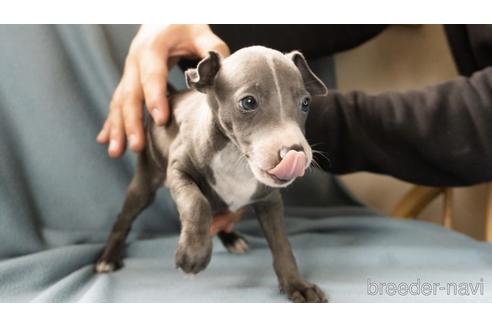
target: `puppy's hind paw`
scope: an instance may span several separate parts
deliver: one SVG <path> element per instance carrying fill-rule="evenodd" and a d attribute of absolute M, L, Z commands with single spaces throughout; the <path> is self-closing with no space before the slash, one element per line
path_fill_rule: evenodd
<path fill-rule="evenodd" d="M 219 235 L 220 240 L 221 239 L 222 243 L 227 250 L 231 253 L 236 254 L 243 254 L 247 252 L 249 248 L 248 243 L 245 238 L 234 232 L 227 233 L 225 232 L 220 232 Z"/>
<path fill-rule="evenodd" d="M 233 242 L 233 243 L 226 245 L 225 246 L 230 253 L 237 254 L 242 254 L 248 251 L 249 247 L 247 242 L 244 238 L 240 237 Z"/>
<path fill-rule="evenodd" d="M 100 261 L 96 263 L 95 270 L 98 273 L 109 273 L 115 271 L 117 268 L 116 264 L 112 262 Z"/>

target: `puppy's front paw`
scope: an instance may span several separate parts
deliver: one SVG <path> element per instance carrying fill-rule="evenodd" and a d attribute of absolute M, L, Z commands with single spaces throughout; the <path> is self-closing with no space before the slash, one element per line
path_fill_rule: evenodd
<path fill-rule="evenodd" d="M 281 291 L 286 293 L 289 299 L 294 302 L 299 303 L 323 303 L 328 301 L 323 291 L 317 286 L 302 279 L 295 279 L 297 280 L 290 281 L 285 284 L 285 286 L 281 287 Z"/>
<path fill-rule="evenodd" d="M 211 238 L 207 237 L 202 241 L 196 241 L 191 242 L 187 241 L 180 241 L 176 253 L 175 259 L 176 267 L 181 269 L 185 273 L 195 274 L 201 271 L 206 268 L 209 263 L 211 258 L 212 248 L 212 242 Z"/>

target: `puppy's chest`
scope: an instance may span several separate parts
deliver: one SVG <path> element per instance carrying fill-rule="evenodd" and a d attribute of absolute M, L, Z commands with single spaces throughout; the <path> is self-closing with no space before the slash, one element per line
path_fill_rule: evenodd
<path fill-rule="evenodd" d="M 245 158 L 241 158 L 242 155 L 232 146 L 227 146 L 212 157 L 210 165 L 210 171 L 209 184 L 214 191 L 228 207 L 230 211 L 235 211 L 251 203 L 258 187 L 258 183 L 250 169 L 248 164 Z"/>

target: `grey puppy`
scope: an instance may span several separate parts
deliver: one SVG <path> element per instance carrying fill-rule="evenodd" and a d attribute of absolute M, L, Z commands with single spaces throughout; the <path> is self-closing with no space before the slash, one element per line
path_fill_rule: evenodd
<path fill-rule="evenodd" d="M 182 226 L 175 258 L 177 267 L 186 273 L 197 273 L 205 268 L 211 259 L 212 241 L 209 231 L 213 215 L 225 211 L 236 211 L 249 205 L 253 207 L 273 255 L 273 265 L 282 291 L 294 302 L 324 302 L 327 298 L 317 286 L 305 280 L 300 274 L 288 240 L 283 221 L 283 205 L 279 189 L 288 185 L 303 174 L 312 161 L 312 151 L 304 136 L 304 126 L 312 96 L 326 94 L 327 88 L 311 71 L 301 53 L 296 51 L 285 55 L 277 51 L 258 46 L 241 49 L 224 60 L 214 51 L 199 63 L 196 69 L 190 69 L 185 72 L 188 90 L 171 97 L 172 121 L 165 129 L 149 123 L 146 130 L 147 147 L 139 156 L 136 173 L 129 186 L 124 204 L 110 235 L 105 249 L 96 266 L 96 272 L 109 272 L 118 268 L 120 254 L 132 223 L 139 213 L 152 202 L 156 191 L 163 184 L 168 187 L 177 206 Z M 221 232 L 219 236 L 226 247 L 233 251 L 244 250 L 244 240 L 234 232 Z"/>

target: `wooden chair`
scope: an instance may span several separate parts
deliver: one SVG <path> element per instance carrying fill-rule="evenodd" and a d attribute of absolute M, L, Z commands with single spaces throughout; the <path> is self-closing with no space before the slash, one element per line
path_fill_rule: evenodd
<path fill-rule="evenodd" d="M 416 218 L 427 205 L 440 195 L 443 194 L 442 216 L 441 223 L 444 227 L 452 229 L 453 223 L 453 188 L 439 188 L 420 186 L 414 186 L 405 194 L 392 211 L 392 216 L 398 218 Z M 492 183 L 489 183 L 487 189 L 486 213 L 485 228 L 485 240 L 492 243 Z"/>

